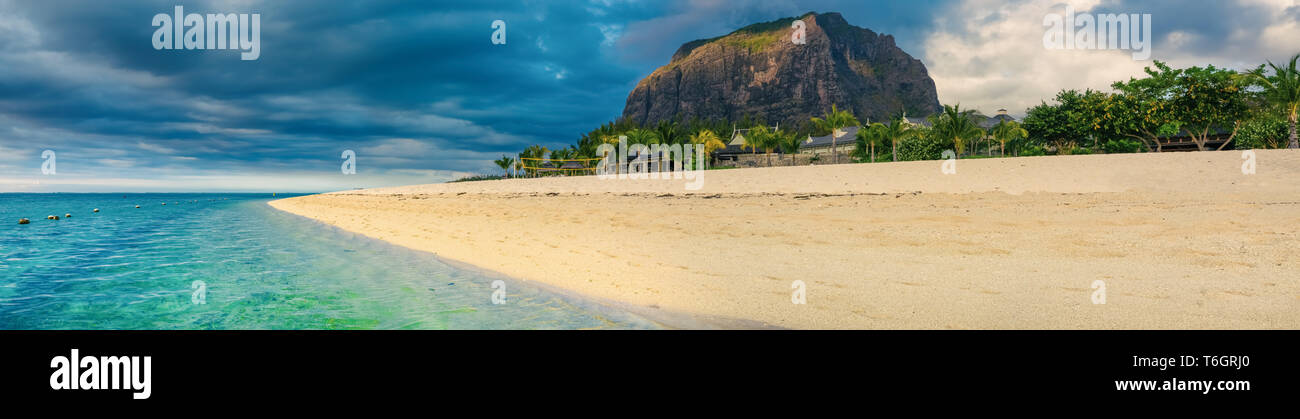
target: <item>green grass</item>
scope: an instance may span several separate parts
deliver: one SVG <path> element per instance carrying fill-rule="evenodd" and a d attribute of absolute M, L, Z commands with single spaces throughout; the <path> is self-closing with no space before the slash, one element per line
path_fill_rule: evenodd
<path fill-rule="evenodd" d="M 744 48 L 753 53 L 761 52 L 774 43 L 780 38 L 779 34 L 775 32 L 753 34 L 747 33 L 738 33 L 728 36 L 723 40 L 724 44 L 735 47 Z"/>
<path fill-rule="evenodd" d="M 767 22 L 752 24 L 720 37 L 695 41 L 700 45 L 720 40 L 724 45 L 745 48 L 752 53 L 761 52 L 781 39 L 790 28 L 793 21 L 807 17 L 808 13 L 796 18 L 785 18 Z"/>

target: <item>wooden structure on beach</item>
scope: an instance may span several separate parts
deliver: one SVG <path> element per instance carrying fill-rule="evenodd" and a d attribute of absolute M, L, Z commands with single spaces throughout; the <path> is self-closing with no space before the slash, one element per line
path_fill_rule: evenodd
<path fill-rule="evenodd" d="M 1201 151 L 1191 136 L 1184 131 L 1180 131 L 1178 135 L 1170 137 L 1161 137 L 1157 140 L 1161 143 L 1161 152 L 1174 152 Z M 1218 150 L 1230 150 L 1235 149 L 1235 145 L 1227 142 L 1232 138 L 1233 134 L 1232 130 L 1215 129 L 1209 135 L 1204 148 L 1209 151 Z"/>

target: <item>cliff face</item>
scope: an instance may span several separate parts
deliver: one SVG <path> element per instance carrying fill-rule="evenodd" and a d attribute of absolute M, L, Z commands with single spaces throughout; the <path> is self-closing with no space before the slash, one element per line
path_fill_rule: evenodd
<path fill-rule="evenodd" d="M 819 117 L 834 104 L 870 121 L 879 121 L 903 111 L 912 116 L 924 116 L 936 112 L 940 107 L 934 83 L 923 64 L 896 46 L 893 37 L 850 25 L 838 13 L 810 14 L 798 18 L 789 18 L 749 26 L 722 37 L 685 43 L 673 56 L 669 64 L 658 69 L 641 81 L 628 97 L 622 117 L 643 124 L 651 124 L 676 117 L 737 120 L 746 115 L 765 117 L 769 123 L 780 122 L 782 126 L 799 126 L 815 116 Z M 806 23 L 806 45 L 796 45 L 791 41 L 792 23 L 797 19 Z"/>

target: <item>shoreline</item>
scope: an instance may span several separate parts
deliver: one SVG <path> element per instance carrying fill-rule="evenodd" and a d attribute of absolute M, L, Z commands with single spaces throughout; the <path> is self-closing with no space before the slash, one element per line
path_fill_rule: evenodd
<path fill-rule="evenodd" d="M 942 176 L 938 161 L 741 169 L 707 172 L 703 190 L 686 192 L 679 181 L 602 181 L 592 177 L 517 179 L 346 191 L 269 201 L 273 208 L 476 268 L 551 288 L 632 313 L 672 313 L 694 319 L 724 319 L 716 327 L 924 329 L 1105 329 L 1300 328 L 1300 288 L 1284 279 L 1298 277 L 1300 239 L 1300 152 L 1260 149 L 1258 175 L 1240 174 L 1241 152 L 1221 152 L 1035 157 L 960 160 L 958 176 Z M 1104 306 L 1090 303 L 1092 280 L 1105 280 L 1109 301 Z M 806 281 L 808 305 L 790 304 L 791 281 Z"/>
<path fill-rule="evenodd" d="M 270 203 L 295 197 L 270 200 L 264 203 L 268 208 L 319 226 L 337 231 L 363 235 L 368 239 L 399 247 L 405 250 L 429 254 L 439 262 L 459 271 L 471 273 L 486 280 L 505 280 L 507 284 L 523 282 L 529 287 L 554 296 L 567 303 L 602 315 L 614 311 L 621 315 L 634 317 L 638 320 L 650 323 L 662 329 L 764 329 L 772 327 L 737 319 L 711 318 L 653 308 L 633 306 L 622 302 L 584 295 L 577 291 L 558 287 L 542 282 L 512 277 L 503 273 L 443 256 L 435 253 L 399 245 L 369 236 L 363 233 L 349 230 L 302 215 L 276 207 Z"/>

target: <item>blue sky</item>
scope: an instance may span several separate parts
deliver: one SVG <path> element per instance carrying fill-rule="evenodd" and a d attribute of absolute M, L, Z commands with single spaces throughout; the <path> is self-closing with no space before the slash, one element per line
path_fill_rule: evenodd
<path fill-rule="evenodd" d="M 942 103 L 961 103 L 989 112 L 1004 106 L 1016 113 L 1063 88 L 1105 88 L 1109 82 L 1138 74 L 1144 65 L 1117 51 L 1046 51 L 1041 45 L 1043 14 L 1062 12 L 1066 2 L 1084 11 L 1153 14 L 1156 58 L 1184 65 L 1209 64 L 1242 68 L 1300 53 L 1300 7 L 1296 0 L 1176 1 L 1037 0 L 789 1 L 723 0 L 370 1 L 362 2 L 288 1 L 0 1 L 0 191 L 324 191 L 377 186 L 440 182 L 469 173 L 495 172 L 491 160 L 536 143 L 555 146 L 574 142 L 581 134 L 620 115 L 629 90 L 684 42 L 723 34 L 747 24 L 814 11 L 840 11 L 850 23 L 894 35 L 900 46 L 931 68 Z M 242 62 L 235 51 L 156 51 L 151 44 L 153 16 L 181 4 L 188 13 L 261 13 L 261 58 Z M 349 148 L 357 153 L 357 175 L 342 175 L 340 154 Z M 492 20 L 507 22 L 507 44 L 491 45 Z M 41 152 L 56 151 L 57 173 L 43 174 Z"/>

